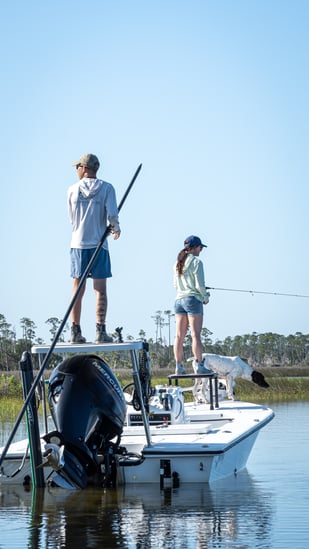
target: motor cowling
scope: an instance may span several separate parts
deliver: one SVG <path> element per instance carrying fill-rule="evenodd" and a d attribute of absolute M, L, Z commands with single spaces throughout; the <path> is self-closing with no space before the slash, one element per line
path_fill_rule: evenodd
<path fill-rule="evenodd" d="M 100 448 L 116 437 L 121 435 L 126 415 L 126 405 L 122 389 L 117 379 L 105 361 L 96 355 L 80 354 L 66 359 L 57 366 L 50 377 L 48 396 L 51 413 L 56 429 L 60 436 L 61 442 L 72 454 L 76 456 L 86 468 L 88 474 L 92 474 L 96 466 L 96 454 Z"/>

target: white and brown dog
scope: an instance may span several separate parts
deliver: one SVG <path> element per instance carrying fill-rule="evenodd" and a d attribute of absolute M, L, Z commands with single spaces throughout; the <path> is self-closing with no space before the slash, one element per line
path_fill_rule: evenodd
<path fill-rule="evenodd" d="M 205 367 L 218 374 L 218 377 L 224 379 L 226 382 L 226 389 L 227 397 L 232 400 L 235 400 L 234 389 L 236 384 L 235 379 L 238 377 L 252 382 L 263 388 L 268 388 L 269 386 L 262 373 L 256 371 L 238 356 L 231 357 L 208 353 L 204 353 L 203 358 Z M 197 393 L 200 391 L 206 399 L 206 390 L 208 386 L 208 381 L 206 377 L 201 379 L 196 379 L 193 389 L 194 398 L 197 399 Z"/>

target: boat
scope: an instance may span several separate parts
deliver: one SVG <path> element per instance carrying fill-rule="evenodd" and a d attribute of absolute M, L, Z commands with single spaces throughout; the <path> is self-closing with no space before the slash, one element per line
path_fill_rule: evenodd
<path fill-rule="evenodd" d="M 274 418 L 274 412 L 267 406 L 246 402 L 226 400 L 223 381 L 220 385 L 216 374 L 209 374 L 207 399 L 203 399 L 192 393 L 192 388 L 182 386 L 183 379 L 195 381 L 203 374 L 169 375 L 165 385 L 151 386 L 151 370 L 147 343 L 142 341 L 132 341 L 98 345 L 90 343 L 81 345 L 58 343 L 53 352 L 63 355 L 64 359 L 54 370 L 48 382 L 48 399 L 53 428 L 40 435 L 42 461 L 39 466 L 43 468 L 46 483 L 70 489 L 82 489 L 92 485 L 105 486 L 156 484 L 163 488 L 185 484 L 210 484 L 233 475 L 244 469 L 259 432 Z M 11 444 L 3 459 L 0 474 L 0 482 L 25 483 L 31 476 L 31 460 L 27 452 L 27 439 Z M 110 353 L 129 352 L 132 365 L 132 383 L 122 388 L 108 363 Z M 32 356 L 38 360 L 40 367 L 49 349 L 46 345 L 32 346 Z"/>

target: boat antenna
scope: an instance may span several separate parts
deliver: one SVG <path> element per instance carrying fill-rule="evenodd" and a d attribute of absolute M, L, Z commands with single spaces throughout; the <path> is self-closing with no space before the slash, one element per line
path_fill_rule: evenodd
<path fill-rule="evenodd" d="M 250 293 L 251 295 L 258 294 L 272 295 L 281 296 L 293 297 L 302 298 L 309 298 L 309 295 L 300 294 L 284 293 L 276 292 L 262 291 L 256 290 L 234 289 L 229 288 L 211 287 L 207 286 L 205 290 L 216 290 L 233 292 L 237 292 Z"/>
<path fill-rule="evenodd" d="M 47 353 L 28 393 L 16 422 L 5 447 L 4 448 L 0 457 L 0 468 L 2 463 L 13 440 L 20 423 L 44 371 L 47 365 L 62 331 L 64 328 L 71 312 L 90 270 L 100 251 L 102 245 L 111 231 L 111 226 L 109 225 L 104 232 L 80 280 L 78 287 L 61 322 L 53 340 Z M 142 167 L 141 163 L 137 169 L 118 206 L 118 212 L 120 211 Z"/>

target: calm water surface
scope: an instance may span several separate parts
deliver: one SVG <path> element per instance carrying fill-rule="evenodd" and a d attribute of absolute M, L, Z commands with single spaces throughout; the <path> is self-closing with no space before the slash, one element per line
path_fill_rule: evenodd
<path fill-rule="evenodd" d="M 73 493 L 57 489 L 28 492 L 21 488 L 0 488 L 0 549 L 11 548 L 51 549 L 81 547 L 85 548 L 156 549 L 306 549 L 309 545 L 309 464 L 309 402 L 272 404 L 276 418 L 260 433 L 249 460 L 247 469 L 236 476 L 209 486 L 184 485 L 176 489 L 167 489 L 163 491 L 150 485 L 123 488 L 116 491 L 93 490 L 89 489 Z"/>

